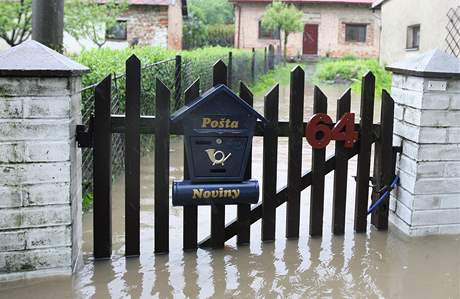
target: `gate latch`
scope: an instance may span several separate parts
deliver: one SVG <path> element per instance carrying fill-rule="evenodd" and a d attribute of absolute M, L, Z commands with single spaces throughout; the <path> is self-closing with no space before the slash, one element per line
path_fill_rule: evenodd
<path fill-rule="evenodd" d="M 79 148 L 91 148 L 93 145 L 93 117 L 92 115 L 89 121 L 89 125 L 77 125 L 76 128 L 76 140 Z"/>

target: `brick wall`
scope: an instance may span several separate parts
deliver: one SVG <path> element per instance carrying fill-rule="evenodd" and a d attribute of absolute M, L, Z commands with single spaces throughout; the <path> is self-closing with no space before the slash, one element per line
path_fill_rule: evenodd
<path fill-rule="evenodd" d="M 129 10 L 122 15 L 121 19 L 127 19 L 127 37 L 129 44 L 135 39 L 139 39 L 139 45 L 149 45 L 163 47 L 168 47 L 168 6 L 157 6 L 137 5 L 135 6 L 130 6 Z"/>

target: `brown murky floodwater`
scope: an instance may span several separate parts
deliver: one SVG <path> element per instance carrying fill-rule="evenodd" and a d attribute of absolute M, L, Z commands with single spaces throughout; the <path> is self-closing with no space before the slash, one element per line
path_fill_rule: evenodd
<path fill-rule="evenodd" d="M 113 185 L 113 256 L 111 260 L 95 262 L 92 258 L 92 213 L 84 214 L 84 264 L 73 278 L 53 278 L 25 281 L 0 285 L 0 298 L 187 298 L 251 298 L 255 297 L 282 298 L 460 298 L 460 236 L 408 238 L 399 233 L 394 227 L 390 227 L 389 232 L 378 232 L 370 226 L 367 234 L 354 234 L 353 229 L 353 217 L 355 184 L 351 175 L 355 174 L 356 162 L 353 158 L 350 163 L 346 226 L 345 236 L 331 236 L 332 173 L 326 177 L 324 232 L 323 238 L 312 238 L 308 237 L 309 199 L 309 188 L 302 192 L 301 223 L 301 237 L 297 240 L 285 240 L 285 204 L 277 209 L 276 242 L 262 244 L 260 236 L 261 226 L 259 221 L 251 227 L 251 245 L 237 247 L 235 237 L 227 242 L 225 249 L 216 251 L 198 249 L 195 253 L 182 252 L 182 207 L 170 207 L 170 253 L 166 255 L 153 255 L 153 155 L 148 155 L 142 159 L 141 222 L 141 256 L 137 258 L 124 258 L 124 177 L 119 177 Z M 182 179 L 182 140 L 174 137 L 171 141 L 171 179 Z M 287 157 L 287 138 L 279 138 L 278 189 L 286 185 Z M 253 176 L 261 182 L 262 140 L 255 137 L 253 149 Z M 209 223 L 210 209 L 206 207 L 199 207 L 199 235 L 201 239 L 210 233 Z M 281 89 L 280 119 L 288 119 L 288 88 Z M 306 86 L 305 119 L 312 114 L 312 86 Z M 323 88 L 330 100 L 338 98 L 346 86 L 336 86 Z M 303 171 L 310 168 L 311 152 L 309 146 L 304 142 Z M 228 222 L 236 216 L 236 207 L 229 206 L 226 216 Z M 255 103 L 256 110 L 263 111 L 263 100 L 259 98 Z M 352 111 L 359 111 L 359 99 L 353 98 Z M 335 115 L 335 101 L 330 101 L 329 115 Z"/>

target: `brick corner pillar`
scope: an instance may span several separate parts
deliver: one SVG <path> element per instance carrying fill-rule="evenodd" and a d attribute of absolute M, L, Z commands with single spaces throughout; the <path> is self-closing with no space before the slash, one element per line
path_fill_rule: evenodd
<path fill-rule="evenodd" d="M 391 95 L 395 101 L 395 116 L 394 137 L 396 145 L 402 144 L 402 153 L 397 164 L 397 173 L 400 177 L 399 187 L 393 192 L 390 207 L 390 221 L 405 233 L 411 236 L 420 236 L 434 234 L 460 234 L 460 60 L 439 50 L 433 50 L 413 58 L 387 67 L 393 74 Z"/>
<path fill-rule="evenodd" d="M 50 49 L 35 41 L 29 41 L 0 53 L 0 281 L 13 280 L 41 276 L 71 274 L 75 268 L 80 254 L 82 227 L 81 212 L 81 152 L 77 147 L 75 137 L 75 126 L 81 121 L 80 106 L 81 75 L 88 71 L 87 68 Z"/>

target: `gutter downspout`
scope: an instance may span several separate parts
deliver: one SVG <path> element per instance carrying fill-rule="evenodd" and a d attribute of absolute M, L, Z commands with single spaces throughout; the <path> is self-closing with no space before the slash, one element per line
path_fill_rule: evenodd
<path fill-rule="evenodd" d="M 237 43 L 236 48 L 240 48 L 240 38 L 241 22 L 241 6 L 240 6 L 236 4 L 235 3 L 235 7 L 239 8 L 238 9 L 238 22 L 237 39 Z"/>

